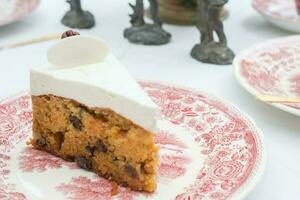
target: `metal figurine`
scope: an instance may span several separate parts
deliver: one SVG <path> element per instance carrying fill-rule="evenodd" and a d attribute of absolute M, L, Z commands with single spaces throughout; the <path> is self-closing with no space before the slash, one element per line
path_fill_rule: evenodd
<path fill-rule="evenodd" d="M 200 20 L 197 25 L 197 27 L 201 34 L 200 44 L 195 45 L 191 52 L 191 56 L 196 59 L 202 62 L 222 65 L 226 65 L 231 64 L 235 56 L 233 52 L 227 45 L 227 40 L 225 35 L 222 21 L 219 16 L 221 11 L 223 7 L 229 0 L 197 0 L 200 16 Z M 218 41 L 215 41 L 213 34 L 215 30 L 218 37 Z"/>
<path fill-rule="evenodd" d="M 144 18 L 144 11 L 145 13 L 143 0 L 136 0 L 136 5 L 129 4 L 130 6 L 133 10 L 133 14 L 130 15 L 131 20 L 130 21 L 131 25 L 132 26 L 124 30 L 124 37 L 128 39 L 130 42 L 135 43 L 147 45 L 160 45 L 168 43 L 170 40 L 171 36 L 169 33 L 162 29 L 162 23 L 158 17 L 158 7 L 157 0 L 149 0 L 150 4 L 150 10 L 152 18 L 154 23 L 153 24 L 149 24 L 145 23 Z"/>
<path fill-rule="evenodd" d="M 72 28 L 87 29 L 92 28 L 95 24 L 94 16 L 88 11 L 86 11 L 82 10 L 80 0 L 67 0 L 67 4 L 68 2 L 70 5 L 70 9 L 64 16 L 61 21 L 63 24 L 67 26 Z"/>
<path fill-rule="evenodd" d="M 158 16 L 163 23 L 173 24 L 178 25 L 196 25 L 200 19 L 199 20 L 200 17 L 197 4 L 197 0 L 157 0 L 158 5 L 159 9 Z M 226 9 L 222 9 L 220 16 L 223 20 L 228 17 L 228 12 Z M 147 8 L 146 15 L 151 18 L 150 11 L 151 10 Z"/>

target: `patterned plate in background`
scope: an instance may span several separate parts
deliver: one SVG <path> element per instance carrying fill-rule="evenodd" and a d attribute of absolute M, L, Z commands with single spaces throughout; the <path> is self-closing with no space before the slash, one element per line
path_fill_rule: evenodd
<path fill-rule="evenodd" d="M 39 0 L 0 0 L 0 26 L 8 24 L 18 20 L 25 16 L 31 12 L 36 8 L 39 3 Z"/>
<path fill-rule="evenodd" d="M 297 7 L 295 1 L 296 0 L 252 0 L 252 4 L 255 9 L 263 16 L 269 21 L 276 26 L 289 31 L 296 32 L 300 33 L 300 17 L 297 12 Z"/>
<path fill-rule="evenodd" d="M 270 40 L 261 44 L 256 45 L 246 50 L 237 56 L 234 61 L 235 73 L 237 79 L 242 86 L 253 95 L 259 94 L 263 94 L 282 97 L 300 98 L 300 36 L 291 36 L 282 38 Z M 296 115 L 300 116 L 300 103 L 286 104 L 272 103 L 271 105 Z"/>

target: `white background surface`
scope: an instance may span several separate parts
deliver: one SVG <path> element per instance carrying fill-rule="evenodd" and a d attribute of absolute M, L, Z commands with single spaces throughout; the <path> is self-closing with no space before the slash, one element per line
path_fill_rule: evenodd
<path fill-rule="evenodd" d="M 129 20 L 128 13 L 131 12 L 126 0 L 83 0 L 83 7 L 93 12 L 97 21 L 96 27 L 90 30 L 81 31 L 82 35 L 86 33 L 104 38 L 108 43 L 111 49 L 136 78 L 163 81 L 177 84 L 193 88 L 219 96 L 230 101 L 254 119 L 257 125 L 264 133 L 268 156 L 268 161 L 266 169 L 261 181 L 246 200 L 264 200 L 268 199 L 277 200 L 289 200 L 300 199 L 300 118 L 284 112 L 263 103 L 258 102 L 241 87 L 234 78 L 232 66 L 218 66 L 199 63 L 190 57 L 189 53 L 194 44 L 199 41 L 199 35 L 196 28 L 166 25 L 163 27 L 173 35 L 171 43 L 165 46 L 151 47 L 130 44 L 122 37 L 123 29 L 129 26 Z M 253 10 L 249 0 L 231 0 L 227 7 L 230 11 L 230 16 L 225 25 L 230 47 L 237 53 L 254 44 L 268 39 L 293 34 L 275 28 Z M 10 96 L 20 91 L 28 89 L 29 67 L 46 61 L 45 55 L 46 49 L 52 42 L 47 43 L 0 51 L 0 99 Z M 52 33 L 61 33 L 67 28 L 60 24 L 60 19 L 68 7 L 63 0 L 43 0 L 37 10 L 29 16 L 18 22 L 0 28 L 0 45 L 22 39 L 26 39 Z"/>

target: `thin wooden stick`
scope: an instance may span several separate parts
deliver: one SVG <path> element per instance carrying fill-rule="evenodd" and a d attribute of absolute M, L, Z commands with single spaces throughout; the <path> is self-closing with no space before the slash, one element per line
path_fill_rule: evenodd
<path fill-rule="evenodd" d="M 40 37 L 27 40 L 25 40 L 17 42 L 2 46 L 1 48 L 0 46 L 0 50 L 2 49 L 13 48 L 17 47 L 22 46 L 33 44 L 39 43 L 52 40 L 56 40 L 61 38 L 61 34 L 51 34 L 47 35 Z"/>
<path fill-rule="evenodd" d="M 276 103 L 300 103 L 300 98 L 296 98 L 282 97 L 275 96 L 269 95 L 257 94 L 256 97 L 258 99 L 265 102 Z"/>

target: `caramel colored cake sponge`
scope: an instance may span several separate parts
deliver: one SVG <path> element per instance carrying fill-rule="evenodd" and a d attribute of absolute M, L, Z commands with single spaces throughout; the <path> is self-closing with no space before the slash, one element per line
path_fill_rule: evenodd
<path fill-rule="evenodd" d="M 109 109 L 99 108 L 90 108 L 75 101 L 61 97 L 50 95 L 43 95 L 39 96 L 32 96 L 33 114 L 33 137 L 30 142 L 34 147 L 51 153 L 69 161 L 75 161 L 82 168 L 95 172 L 101 176 L 135 190 L 141 191 L 152 192 L 156 189 L 156 175 L 158 160 L 158 149 L 155 145 L 154 140 L 154 135 L 150 132 L 145 130 L 131 121 L 121 116 Z"/>

